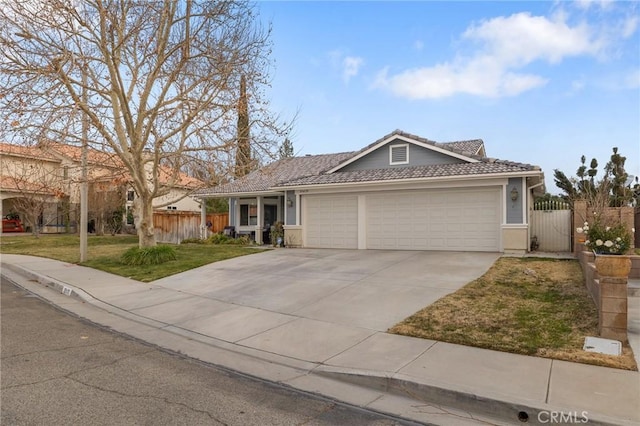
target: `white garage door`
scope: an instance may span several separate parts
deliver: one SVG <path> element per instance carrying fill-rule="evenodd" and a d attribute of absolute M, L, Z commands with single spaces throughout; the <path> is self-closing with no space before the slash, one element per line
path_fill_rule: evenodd
<path fill-rule="evenodd" d="M 474 189 L 472 190 L 426 190 L 367 195 L 366 199 L 367 233 L 367 248 L 374 249 L 475 251 L 499 251 L 500 241 L 500 189 Z"/>
<path fill-rule="evenodd" d="M 302 200 L 305 213 L 303 220 L 303 225 L 306 233 L 305 238 L 305 247 L 330 248 L 357 248 L 358 242 L 358 207 L 357 196 L 331 195 L 317 195 L 315 196 L 303 196 Z"/>

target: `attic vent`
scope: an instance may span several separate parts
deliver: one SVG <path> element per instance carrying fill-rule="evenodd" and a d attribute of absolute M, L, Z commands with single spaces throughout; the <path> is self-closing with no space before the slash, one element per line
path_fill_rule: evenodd
<path fill-rule="evenodd" d="M 399 145 L 390 145 L 390 165 L 405 164 L 409 164 L 409 151 L 408 153 L 409 148 L 408 144 L 403 144 Z"/>

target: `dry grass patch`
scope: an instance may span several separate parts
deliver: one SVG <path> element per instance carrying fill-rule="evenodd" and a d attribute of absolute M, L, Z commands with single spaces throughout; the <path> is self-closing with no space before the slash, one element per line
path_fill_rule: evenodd
<path fill-rule="evenodd" d="M 456 292 L 441 299 L 391 328 L 388 332 L 501 351 L 631 370 L 638 370 L 631 349 L 625 346 L 622 356 L 610 356 L 583 351 L 584 338 L 588 336 L 597 336 L 597 310 L 585 288 L 582 272 L 578 261 L 531 258 L 500 258 L 484 275 Z"/>

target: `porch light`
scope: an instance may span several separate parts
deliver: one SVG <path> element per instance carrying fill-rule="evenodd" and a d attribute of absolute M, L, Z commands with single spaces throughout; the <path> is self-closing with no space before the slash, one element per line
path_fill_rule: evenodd
<path fill-rule="evenodd" d="M 291 198 L 287 198 L 287 202 L 286 200 L 287 207 L 292 207 L 293 205 L 293 200 Z"/>
<path fill-rule="evenodd" d="M 511 191 L 510 193 L 511 197 L 511 199 L 513 202 L 517 201 L 518 197 L 519 197 L 519 193 L 516 187 L 514 186 Z"/>

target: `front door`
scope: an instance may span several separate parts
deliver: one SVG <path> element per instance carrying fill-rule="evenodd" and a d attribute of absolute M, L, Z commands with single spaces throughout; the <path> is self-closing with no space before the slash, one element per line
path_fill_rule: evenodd
<path fill-rule="evenodd" d="M 277 219 L 277 206 L 275 205 L 264 205 L 264 218 L 263 227 L 268 230 L 276 223 Z"/>

